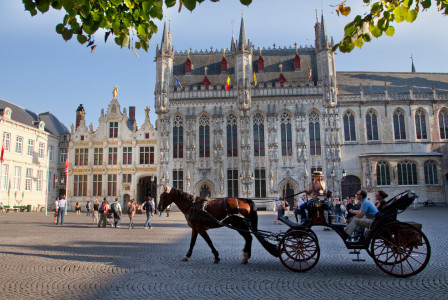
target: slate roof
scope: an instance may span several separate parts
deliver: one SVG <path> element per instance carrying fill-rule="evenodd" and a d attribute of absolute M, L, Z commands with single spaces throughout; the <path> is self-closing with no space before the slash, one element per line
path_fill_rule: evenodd
<path fill-rule="evenodd" d="M 211 85 L 225 85 L 229 73 L 231 80 L 231 85 L 235 85 L 235 66 L 233 54 L 228 52 L 225 54 L 227 61 L 228 73 L 221 74 L 221 63 L 223 56 L 222 52 L 215 51 L 213 52 L 204 52 L 200 51 L 199 53 L 190 53 L 189 57 L 192 64 L 192 70 L 191 75 L 185 75 L 185 63 L 188 57 L 186 53 L 176 53 L 174 59 L 173 72 L 183 86 L 194 85 L 200 85 L 204 79 L 205 73 L 205 66 L 207 66 L 207 78 L 211 81 Z M 308 80 L 309 70 L 313 67 L 313 74 L 317 74 L 317 66 L 315 52 L 314 48 L 299 48 L 298 52 L 301 60 L 301 70 L 297 72 L 294 69 L 294 60 L 296 53 L 296 49 L 280 49 L 262 50 L 262 56 L 264 60 L 264 72 L 256 72 L 257 82 L 261 83 L 266 82 L 276 83 L 280 74 L 279 64 L 282 63 L 282 72 L 288 82 L 304 81 Z M 257 71 L 258 65 L 259 51 L 255 50 L 252 56 L 252 64 L 253 70 Z M 176 79 L 173 76 L 173 86 Z"/>
<path fill-rule="evenodd" d="M 42 120 L 45 124 L 45 131 L 57 136 L 64 134 L 70 133 L 66 126 L 57 118 L 49 112 L 38 114 L 27 109 L 4 100 L 0 99 L 0 109 L 2 114 L 5 107 L 11 108 L 12 112 L 11 116 L 12 120 L 23 124 L 29 126 L 38 128 L 38 122 Z"/>
<path fill-rule="evenodd" d="M 368 94 L 379 93 L 384 93 L 384 87 L 386 82 L 387 84 L 389 93 L 400 93 L 409 92 L 409 85 L 412 85 L 413 91 L 416 92 L 432 92 L 433 83 L 437 91 L 445 93 L 448 92 L 448 73 L 409 73 L 387 72 L 337 72 L 337 79 L 339 94 L 360 94 L 360 83 L 363 87 L 364 93 Z"/>

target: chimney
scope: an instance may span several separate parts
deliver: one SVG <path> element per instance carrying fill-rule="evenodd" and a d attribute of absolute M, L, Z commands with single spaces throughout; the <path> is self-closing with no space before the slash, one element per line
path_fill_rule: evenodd
<path fill-rule="evenodd" d="M 129 106 L 129 121 L 131 121 L 133 123 L 135 120 L 135 106 Z"/>
<path fill-rule="evenodd" d="M 84 108 L 82 104 L 80 104 L 76 111 L 76 130 L 79 127 L 81 119 L 81 112 L 84 111 Z"/>

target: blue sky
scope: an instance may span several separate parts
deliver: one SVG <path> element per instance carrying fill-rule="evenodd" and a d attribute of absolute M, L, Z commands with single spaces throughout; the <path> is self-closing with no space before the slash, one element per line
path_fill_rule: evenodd
<path fill-rule="evenodd" d="M 119 85 L 118 100 L 122 107 L 136 106 L 136 118 L 139 125 L 144 121 L 144 107 L 149 106 L 151 121 L 155 125 L 154 100 L 155 70 L 154 58 L 156 44 L 160 43 L 163 22 L 159 20 L 160 32 L 153 37 L 148 53 L 139 50 L 139 59 L 128 49 L 121 49 L 113 43 L 113 38 L 105 45 L 102 33 L 96 36 L 98 46 L 93 53 L 74 39 L 66 43 L 55 31 L 55 26 L 62 21 L 63 14 L 55 11 L 33 17 L 24 11 L 21 0 L 0 0 L 0 98 L 27 108 L 37 113 L 50 111 L 59 118 L 69 127 L 75 120 L 75 110 L 81 102 L 86 110 L 86 122 L 97 126 L 101 108 L 106 108 L 112 97 L 112 90 L 115 85 Z M 353 10 L 349 17 L 338 17 L 334 11 L 338 1 L 334 0 L 313 1 L 305 0 L 254 0 L 251 6 L 245 7 L 237 0 L 224 0 L 218 3 L 204 2 L 192 13 L 184 9 L 178 14 L 177 7 L 169 9 L 167 13 L 170 19 L 174 45 L 177 50 L 229 48 L 233 28 L 237 39 L 242 11 L 244 15 L 247 36 L 253 43 L 255 47 L 290 46 L 294 44 L 309 45 L 314 43 L 315 9 L 323 9 L 328 32 L 338 42 L 342 36 L 344 25 L 365 10 L 361 0 L 346 0 Z M 420 15 L 413 24 L 403 23 L 395 24 L 396 32 L 394 38 L 382 37 L 349 54 L 337 53 L 336 58 L 337 71 L 411 72 L 411 52 L 417 72 L 448 72 L 448 36 L 446 32 L 448 19 L 433 9 Z"/>

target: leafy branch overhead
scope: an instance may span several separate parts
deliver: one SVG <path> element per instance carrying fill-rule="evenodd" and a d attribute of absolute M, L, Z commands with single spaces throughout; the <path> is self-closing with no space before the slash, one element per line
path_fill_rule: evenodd
<path fill-rule="evenodd" d="M 62 10 L 66 13 L 61 23 L 56 25 L 56 32 L 60 34 L 65 41 L 70 40 L 75 34 L 79 43 L 87 45 L 93 51 L 96 46 L 94 35 L 98 30 L 103 30 L 106 43 L 110 35 L 114 36 L 115 43 L 121 47 L 127 47 L 135 52 L 135 49 L 149 50 L 149 42 L 153 35 L 158 29 L 154 21 L 156 19 L 163 20 L 163 6 L 172 7 L 178 4 L 180 10 L 184 7 L 192 12 L 198 3 L 202 3 L 205 0 L 22 0 L 26 11 L 34 16 L 39 12 L 44 13 L 51 9 Z M 448 12 L 448 0 L 354 0 L 365 2 L 368 11 L 363 17 L 359 15 L 351 22 L 346 25 L 343 40 L 334 46 L 333 50 L 338 49 L 342 52 L 351 52 L 355 46 L 361 48 L 365 42 L 370 42 L 373 37 L 379 37 L 383 35 L 392 36 L 395 30 L 392 24 L 405 21 L 412 22 L 417 18 L 419 12 L 428 9 L 434 3 L 445 16 Z M 351 13 L 350 7 L 343 1 L 337 8 L 337 13 L 346 16 Z M 239 0 L 244 5 L 252 4 L 252 0 Z M 209 0 L 217 3 L 220 0 Z"/>
<path fill-rule="evenodd" d="M 420 11 L 428 10 L 432 4 L 436 4 L 439 11 L 444 15 L 448 15 L 448 0 L 378 0 L 380 1 L 362 0 L 370 10 L 363 16 L 357 15 L 354 20 L 345 26 L 343 39 L 333 47 L 333 50 L 339 49 L 342 52 L 351 52 L 355 46 L 361 48 L 365 42 L 370 42 L 373 37 L 378 38 L 384 34 L 388 36 L 393 36 L 395 32 L 395 28 L 391 25 L 395 22 L 398 23 L 405 21 L 411 23 L 415 21 Z M 351 9 L 343 2 L 336 9 L 337 13 L 346 16 L 350 13 Z"/>
<path fill-rule="evenodd" d="M 111 35 L 115 37 L 115 43 L 122 47 L 127 47 L 131 49 L 135 52 L 134 48 L 148 51 L 149 47 L 149 41 L 158 28 L 154 22 L 155 19 L 163 20 L 163 3 L 169 8 L 179 3 L 179 10 L 184 7 L 191 11 L 195 8 L 197 3 L 203 2 L 204 0 L 101 0 L 22 0 L 26 11 L 29 11 L 33 17 L 39 12 L 44 13 L 51 9 L 64 10 L 66 13 L 61 23 L 56 25 L 56 31 L 66 41 L 71 40 L 74 35 L 80 44 L 86 44 L 92 51 L 96 48 L 96 43 L 94 39 L 94 34 L 102 28 L 105 32 L 104 37 L 106 42 Z M 240 0 L 242 4 L 249 5 L 253 0 Z M 210 0 L 216 2 L 220 0 Z"/>

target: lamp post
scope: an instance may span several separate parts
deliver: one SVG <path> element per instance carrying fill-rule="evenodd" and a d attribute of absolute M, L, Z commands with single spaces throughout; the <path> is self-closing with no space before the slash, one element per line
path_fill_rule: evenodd
<path fill-rule="evenodd" d="M 252 184 L 254 180 L 254 177 L 253 172 L 250 176 L 248 172 L 244 177 L 243 174 L 240 174 L 239 179 L 241 183 L 245 186 L 246 193 L 246 197 L 249 198 L 249 188 L 251 184 Z"/>
<path fill-rule="evenodd" d="M 342 172 L 342 177 L 339 179 L 336 178 L 337 183 L 338 185 L 340 197 L 342 200 L 342 183 L 346 178 L 346 176 L 347 174 L 345 169 L 343 169 Z M 334 172 L 334 170 L 331 171 Z"/>

